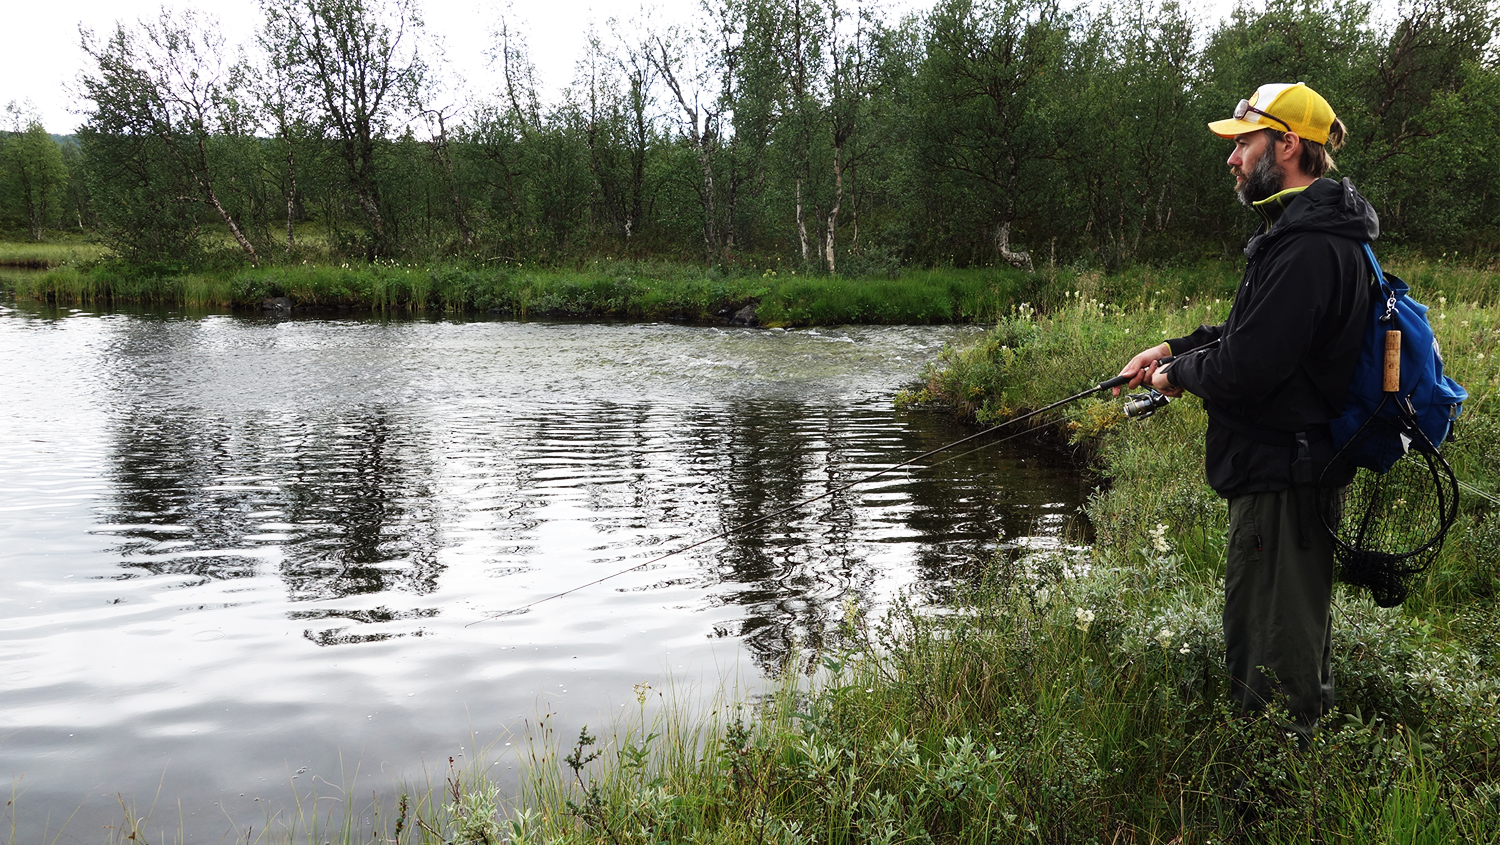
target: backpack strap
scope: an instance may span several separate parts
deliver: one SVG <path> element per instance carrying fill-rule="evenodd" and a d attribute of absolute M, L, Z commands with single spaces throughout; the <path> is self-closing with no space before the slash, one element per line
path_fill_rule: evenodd
<path fill-rule="evenodd" d="M 1390 323 L 1394 318 L 1397 300 L 1397 296 L 1393 289 L 1387 284 L 1385 276 L 1369 242 L 1363 242 L 1362 246 L 1374 273 L 1374 279 L 1385 299 L 1385 305 L 1384 310 L 1378 320 L 1383 323 Z"/>

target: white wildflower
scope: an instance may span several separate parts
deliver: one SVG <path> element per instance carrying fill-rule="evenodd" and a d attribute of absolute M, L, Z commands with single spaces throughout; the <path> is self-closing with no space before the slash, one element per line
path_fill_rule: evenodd
<path fill-rule="evenodd" d="M 1080 607 L 1075 610 L 1075 625 L 1081 631 L 1087 632 L 1090 625 L 1095 618 L 1094 612 L 1086 608 Z"/>
<path fill-rule="evenodd" d="M 1157 634 L 1155 638 L 1161 646 L 1165 649 L 1170 647 L 1175 634 L 1171 629 L 1163 627 Z"/>
<path fill-rule="evenodd" d="M 1185 655 L 1189 654 L 1191 650 L 1190 645 L 1185 641 L 1180 648 L 1179 651 L 1180 654 Z"/>
<path fill-rule="evenodd" d="M 1153 547 L 1158 554 L 1165 554 L 1171 551 L 1171 546 L 1166 537 L 1167 528 L 1164 524 L 1158 523 L 1156 527 L 1148 532 L 1148 535 L 1151 539 Z"/>

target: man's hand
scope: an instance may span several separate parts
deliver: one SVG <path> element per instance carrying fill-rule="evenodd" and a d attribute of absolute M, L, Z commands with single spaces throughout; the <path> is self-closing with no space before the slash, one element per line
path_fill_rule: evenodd
<path fill-rule="evenodd" d="M 1165 376 L 1158 374 L 1157 362 L 1162 358 L 1172 355 L 1169 344 L 1163 343 L 1138 353 L 1117 375 L 1131 377 L 1128 387 L 1133 389 L 1149 378 L 1154 388 L 1158 378 L 1165 384 Z M 1170 387 L 1175 393 L 1169 393 L 1156 387 L 1166 395 L 1180 395 L 1180 388 Z M 1113 388 L 1112 394 L 1116 396 L 1120 395 L 1120 388 Z"/>
<path fill-rule="evenodd" d="M 1149 381 L 1151 387 L 1163 395 L 1172 398 L 1180 397 L 1183 392 L 1182 388 L 1172 384 L 1167 378 L 1166 371 L 1172 364 L 1163 365 L 1153 363 L 1150 370 Z"/>

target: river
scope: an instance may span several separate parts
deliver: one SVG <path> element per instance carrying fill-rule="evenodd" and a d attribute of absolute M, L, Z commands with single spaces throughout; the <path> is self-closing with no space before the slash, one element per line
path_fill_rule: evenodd
<path fill-rule="evenodd" d="M 1080 536 L 1081 481 L 1036 449 L 1006 444 L 922 470 L 904 470 L 732 536 L 514 614 L 506 611 L 623 570 L 973 432 L 937 413 L 894 411 L 891 397 L 942 350 L 974 330 L 960 327 L 844 327 L 780 331 L 662 324 L 293 318 L 64 308 L 15 302 L 0 304 L 0 578 L 0 775 L 12 783 L 18 843 L 65 830 L 63 841 L 97 841 L 124 801 L 192 841 L 224 841 L 311 793 L 383 794 L 487 747 L 502 783 L 526 719 L 550 718 L 562 736 L 609 721 L 644 682 L 698 696 L 747 695 L 792 652 L 818 646 L 850 605 L 876 613 L 901 592 L 934 602 L 993 553 L 1053 554 Z"/>

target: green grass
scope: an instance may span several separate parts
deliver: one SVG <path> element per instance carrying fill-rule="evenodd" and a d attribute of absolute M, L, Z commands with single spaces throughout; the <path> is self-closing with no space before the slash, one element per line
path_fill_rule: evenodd
<path fill-rule="evenodd" d="M 69 265 L 11 282 L 16 297 L 68 304 L 126 303 L 171 305 L 175 307 L 257 309 L 267 297 L 287 297 L 297 309 L 333 308 L 388 313 L 462 314 L 491 313 L 522 318 L 539 317 L 717 321 L 752 303 L 763 326 L 993 322 L 1021 299 L 1048 307 L 1063 304 L 1075 289 L 1085 296 L 1113 296 L 1122 301 L 1178 298 L 1205 290 L 1233 291 L 1234 275 L 1218 263 L 1165 275 L 1139 271 L 1107 277 L 1097 272 L 1052 268 L 1030 275 L 1008 268 L 915 270 L 869 277 L 808 275 L 752 268 L 737 272 L 664 262 L 597 261 L 578 268 L 452 265 L 424 266 L 394 262 L 325 264 L 310 262 L 253 269 L 189 272 L 173 267 L 126 267 L 103 262 L 81 267 Z"/>
<path fill-rule="evenodd" d="M 0 242 L 0 267 L 50 268 L 66 265 L 79 265 L 97 261 L 106 256 L 107 250 L 100 245 L 86 242 Z"/>
<path fill-rule="evenodd" d="M 699 267 L 658 263 L 601 262 L 582 268 L 423 266 L 399 264 L 302 264 L 228 273 L 191 273 L 100 265 L 89 268 L 64 267 L 13 282 L 16 297 L 69 304 L 138 303 L 204 308 L 258 308 L 267 297 L 289 297 L 295 309 L 334 308 L 391 313 L 492 313 L 521 318 L 543 317 L 715 321 L 755 303 L 762 325 L 785 326 L 842 323 L 937 323 L 994 320 L 1014 296 L 1024 277 L 1011 271 L 917 271 L 898 278 L 811 277 L 752 271 L 737 275 Z"/>

